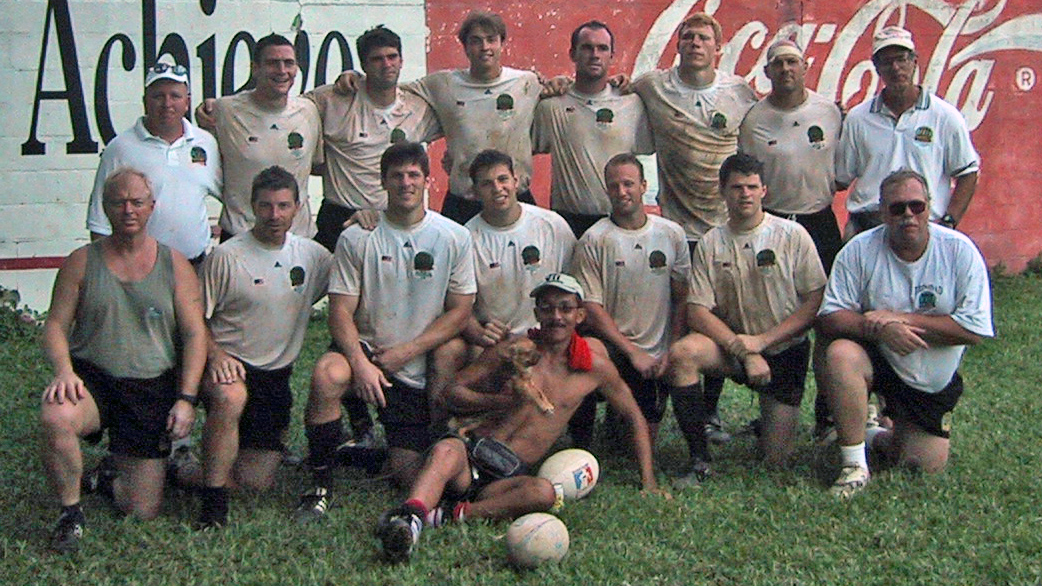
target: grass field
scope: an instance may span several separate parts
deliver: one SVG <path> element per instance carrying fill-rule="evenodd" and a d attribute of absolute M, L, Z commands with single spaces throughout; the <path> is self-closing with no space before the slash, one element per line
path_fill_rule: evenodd
<path fill-rule="evenodd" d="M 562 564 L 520 574 L 507 566 L 501 540 L 506 524 L 473 523 L 426 531 L 411 564 L 388 567 L 378 560 L 370 526 L 381 511 L 400 498 L 385 485 L 348 469 L 338 474 L 334 507 L 324 523 L 303 527 L 292 524 L 289 514 L 308 478 L 304 469 L 285 465 L 273 493 L 233 497 L 231 525 L 218 532 L 196 533 L 189 528 L 199 506 L 193 497 L 169 489 L 163 515 L 149 523 L 119 518 L 101 497 L 85 497 L 88 525 L 80 553 L 64 557 L 46 552 L 46 541 L 58 512 L 37 458 L 35 434 L 39 395 L 50 371 L 28 328 L 18 324 L 8 311 L 0 315 L 0 388 L 5 403 L 0 415 L 0 582 L 7 584 L 585 584 L 710 584 L 715 585 L 774 584 L 1042 584 L 1042 508 L 1038 504 L 1042 442 L 1042 310 L 1042 281 L 1036 277 L 1006 277 L 995 281 L 997 339 L 970 349 L 962 366 L 968 389 L 954 414 L 951 462 L 946 473 L 926 477 L 900 472 L 878 474 L 867 491 L 850 502 L 836 502 L 824 489 L 835 473 L 833 452 L 810 446 L 810 400 L 804 400 L 802 443 L 794 469 L 769 474 L 753 463 L 751 438 L 741 437 L 717 452 L 717 477 L 699 489 L 676 494 L 673 501 L 641 496 L 629 455 L 607 445 L 600 452 L 602 482 L 588 498 L 565 508 L 559 515 L 571 531 L 571 551 Z M 315 322 L 293 380 L 298 396 L 289 445 L 300 454 L 305 448 L 300 421 L 309 368 L 327 341 L 323 322 Z M 684 465 L 683 443 L 670 423 L 659 440 L 655 454 L 662 479 Z M 729 388 L 721 408 L 732 431 L 754 416 L 755 404 L 748 390 Z M 101 452 L 88 448 L 87 465 L 95 463 Z"/>

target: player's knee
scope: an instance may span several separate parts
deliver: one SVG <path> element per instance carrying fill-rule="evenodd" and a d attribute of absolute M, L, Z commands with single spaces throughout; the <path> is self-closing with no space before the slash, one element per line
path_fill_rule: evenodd
<path fill-rule="evenodd" d="M 346 391 L 350 382 L 351 370 L 346 361 L 341 355 L 329 353 L 320 358 L 314 368 L 311 383 L 311 395 L 318 399 L 335 401 L 340 399 Z"/>
<path fill-rule="evenodd" d="M 544 511 L 549 510 L 556 504 L 556 492 L 551 482 L 545 479 L 533 477 L 525 486 L 527 500 L 532 503 L 536 511 Z"/>
<path fill-rule="evenodd" d="M 444 468 L 450 472 L 464 462 L 466 457 L 462 443 L 453 439 L 446 439 L 436 443 L 431 449 L 426 462 L 428 466 L 436 466 L 440 468 Z"/>
<path fill-rule="evenodd" d="M 837 339 L 831 341 L 825 351 L 825 361 L 827 370 L 833 371 L 846 369 L 865 356 L 865 351 L 858 343 L 847 339 Z"/>
<path fill-rule="evenodd" d="M 239 382 L 230 384 L 207 385 L 207 397 L 208 417 L 227 418 L 238 419 L 244 408 L 247 398 L 247 391 L 244 384 Z"/>
<path fill-rule="evenodd" d="M 158 516 L 160 512 L 162 502 L 161 495 L 142 494 L 141 492 L 130 492 L 125 501 L 120 508 L 124 514 L 144 520 L 151 520 Z"/>
<path fill-rule="evenodd" d="M 63 404 L 46 403 L 41 410 L 39 420 L 41 430 L 45 437 L 52 438 L 76 434 L 77 420 L 74 408 L 71 405 Z"/>
<path fill-rule="evenodd" d="M 669 349 L 669 361 L 672 377 L 688 377 L 697 376 L 699 372 L 698 353 L 699 349 L 696 336 L 694 335 L 689 335 L 682 338 L 671 345 Z"/>

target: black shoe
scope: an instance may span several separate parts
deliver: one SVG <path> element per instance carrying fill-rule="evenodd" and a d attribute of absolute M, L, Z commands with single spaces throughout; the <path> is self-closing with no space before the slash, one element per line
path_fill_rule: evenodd
<path fill-rule="evenodd" d="M 205 487 L 200 490 L 202 499 L 200 516 L 197 522 L 193 525 L 193 529 L 201 531 L 220 529 L 227 524 L 228 513 L 227 490 L 223 487 Z"/>
<path fill-rule="evenodd" d="M 673 487 L 677 490 L 683 490 L 696 487 L 712 476 L 712 471 L 708 462 L 700 459 L 694 461 L 689 471 L 685 475 L 678 477 L 673 480 Z"/>
<path fill-rule="evenodd" d="M 324 487 L 318 486 L 301 495 L 300 501 L 294 512 L 294 516 L 298 523 L 307 523 L 325 518 L 332 500 L 332 496 L 329 490 Z"/>
<path fill-rule="evenodd" d="M 209 513 L 204 509 L 199 518 L 192 526 L 193 530 L 200 531 L 215 531 L 224 527 L 227 523 L 227 514 L 223 515 Z"/>
<path fill-rule="evenodd" d="M 106 455 L 95 468 L 83 475 L 81 479 L 81 494 L 99 494 L 110 499 L 114 499 L 114 493 L 113 482 L 117 475 L 114 460 L 111 455 Z"/>
<path fill-rule="evenodd" d="M 379 520 L 376 530 L 376 534 L 381 543 L 384 556 L 387 561 L 397 563 L 407 561 L 413 548 L 417 542 L 423 525 L 419 516 L 407 508 L 403 507 L 384 513 Z"/>
<path fill-rule="evenodd" d="M 372 475 L 379 473 L 388 457 L 388 451 L 386 447 L 371 447 L 362 445 L 357 442 L 351 440 L 338 446 L 335 452 L 335 461 L 343 466 L 363 468 L 367 474 Z"/>
<path fill-rule="evenodd" d="M 77 551 L 83 535 L 83 531 L 85 524 L 85 518 L 82 512 L 78 510 L 74 512 L 63 511 L 58 520 L 50 540 L 50 550 L 60 553 L 69 553 Z"/>

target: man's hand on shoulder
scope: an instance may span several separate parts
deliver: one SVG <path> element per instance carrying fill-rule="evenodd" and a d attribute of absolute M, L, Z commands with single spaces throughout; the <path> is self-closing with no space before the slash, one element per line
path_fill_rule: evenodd
<path fill-rule="evenodd" d="M 546 80 L 540 78 L 540 82 L 542 86 L 542 90 L 540 94 L 540 98 L 547 98 L 560 96 L 566 93 L 574 83 L 574 79 L 565 75 L 559 75 Z"/>
<path fill-rule="evenodd" d="M 340 94 L 345 95 L 350 95 L 356 93 L 360 87 L 363 79 L 362 75 L 355 71 L 349 70 L 341 73 L 337 78 L 335 82 L 335 91 Z"/>
<path fill-rule="evenodd" d="M 342 228 L 346 229 L 351 226 L 356 224 L 366 231 L 371 231 L 375 230 L 379 223 L 381 211 L 377 210 L 365 209 L 367 210 L 360 210 L 355 213 L 343 223 Z"/>
<path fill-rule="evenodd" d="M 197 126 L 211 132 L 215 131 L 217 125 L 215 112 L 216 98 L 206 98 L 198 105 L 194 112 L 195 122 Z"/>

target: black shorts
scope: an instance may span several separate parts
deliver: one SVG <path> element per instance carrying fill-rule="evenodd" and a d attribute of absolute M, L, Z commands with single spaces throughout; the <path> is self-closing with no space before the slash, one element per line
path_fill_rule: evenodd
<path fill-rule="evenodd" d="M 335 249 L 338 238 L 343 229 L 343 224 L 355 214 L 358 210 L 339 205 L 324 198 L 316 217 L 317 232 L 314 239 L 332 253 Z"/>
<path fill-rule="evenodd" d="M 956 372 L 949 383 L 938 393 L 928 393 L 912 387 L 903 381 L 879 350 L 874 347 L 864 347 L 873 367 L 873 383 L 870 390 L 884 397 L 886 403 L 883 414 L 894 419 L 902 419 L 913 423 L 931 435 L 947 439 L 950 435 L 950 419 L 947 414 L 953 410 L 962 394 L 964 389 L 962 377 Z"/>
<path fill-rule="evenodd" d="M 432 426 L 426 389 L 411 387 L 395 377 L 386 375 L 392 386 L 384 389 L 385 407 L 377 408 L 378 418 L 383 426 L 388 447 L 420 452 L 424 452 L 433 445 L 440 435 Z M 329 350 L 342 354 L 343 352 L 336 342 L 332 340 Z M 365 343 L 361 345 L 367 356 L 371 358 L 369 349 Z"/>
<path fill-rule="evenodd" d="M 455 500 L 470 501 L 476 498 L 480 492 L 491 483 L 504 479 L 531 475 L 531 468 L 520 460 L 508 446 L 496 440 L 489 438 L 481 438 L 463 437 L 449 433 L 442 438 L 455 438 L 462 441 L 466 451 L 471 477 L 471 484 L 462 492 L 456 491 L 451 495 Z"/>
<path fill-rule="evenodd" d="M 805 228 L 814 242 L 818 254 L 826 274 L 830 274 L 834 259 L 843 245 L 842 235 L 839 229 L 837 220 L 831 206 L 827 206 L 821 210 L 810 214 L 786 214 L 765 210 L 774 215 L 795 221 Z"/>
<path fill-rule="evenodd" d="M 754 387 L 749 385 L 743 364 L 735 360 L 733 366 L 739 370 L 740 375 L 731 377 L 735 382 L 748 386 L 758 392 L 766 395 L 785 405 L 796 407 L 800 405 L 804 391 L 810 353 L 810 339 L 805 340 L 775 355 L 763 355 L 771 371 L 771 381 L 764 386 Z"/>
<path fill-rule="evenodd" d="M 246 373 L 245 385 L 247 390 L 247 400 L 239 422 L 239 448 L 280 452 L 284 449 L 283 434 L 290 424 L 293 399 L 289 382 L 293 369 L 292 365 L 277 370 L 263 370 L 244 363 Z"/>
<path fill-rule="evenodd" d="M 591 226 L 603 218 L 608 217 L 608 214 L 587 214 L 563 211 L 564 210 L 553 210 L 563 217 L 577 239 L 581 237 Z"/>
<path fill-rule="evenodd" d="M 445 196 L 440 213 L 444 216 L 462 225 L 480 213 L 482 209 L 482 205 L 481 201 L 476 199 L 471 200 L 450 192 Z M 517 201 L 534 205 L 536 204 L 530 190 L 526 190 L 517 193 Z"/>
<path fill-rule="evenodd" d="M 629 387 L 643 415 L 648 423 L 658 423 L 662 420 L 668 401 L 668 388 L 664 380 L 658 379 L 646 379 L 635 369 L 627 356 L 615 345 L 602 339 L 610 358 L 615 365 L 621 377 Z"/>
<path fill-rule="evenodd" d="M 117 378 L 110 375 L 102 369 L 87 361 L 72 357 L 73 370 L 82 380 L 96 403 L 99 413 L 101 425 L 100 429 L 84 438 L 89 442 L 98 443 L 107 429 L 109 438 L 109 449 L 112 453 L 135 458 L 156 459 L 168 457 L 171 450 L 171 442 L 166 428 L 169 412 L 175 402 L 178 391 L 178 376 L 175 368 L 155 378 L 147 379 Z"/>

